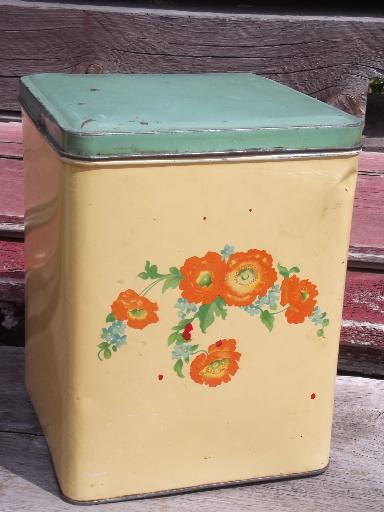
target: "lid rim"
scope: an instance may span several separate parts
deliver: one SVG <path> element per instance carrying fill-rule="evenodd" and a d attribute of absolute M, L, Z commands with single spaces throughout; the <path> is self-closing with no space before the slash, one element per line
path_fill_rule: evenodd
<path fill-rule="evenodd" d="M 234 157 L 250 157 L 263 156 L 267 159 L 281 155 L 282 158 L 307 156 L 308 158 L 322 156 L 326 156 L 331 154 L 340 156 L 347 153 L 358 153 L 362 148 L 362 144 L 340 148 L 329 147 L 325 148 L 307 148 L 303 149 L 297 148 L 284 149 L 282 148 L 278 150 L 274 148 L 268 151 L 255 149 L 218 151 L 172 153 L 139 153 L 135 154 L 131 153 L 110 155 L 85 155 L 69 152 L 62 148 L 52 136 L 46 131 L 40 131 L 41 134 L 60 157 L 74 161 L 89 162 L 95 162 L 99 161 L 108 162 L 125 161 L 166 160 L 181 160 L 189 158 L 201 158 L 208 159 L 213 158 Z M 31 117 L 30 118 L 38 130 L 39 128 Z"/>
<path fill-rule="evenodd" d="M 152 129 L 145 131 L 131 131 L 128 122 L 147 124 L 136 115 L 135 121 L 122 117 L 118 118 L 117 127 L 124 118 L 128 129 L 122 130 L 111 129 L 91 131 L 81 131 L 82 127 L 91 120 L 103 127 L 103 119 L 96 117 L 100 111 L 93 110 L 95 119 L 91 119 L 90 111 L 83 113 L 89 116 L 77 130 L 67 126 L 72 122 L 72 125 L 82 122 L 77 113 L 72 117 L 66 117 L 65 98 L 52 94 L 50 88 L 55 79 L 46 75 L 41 78 L 35 79 L 36 75 L 22 78 L 19 100 L 22 107 L 37 127 L 60 155 L 65 155 L 69 158 L 87 160 L 106 160 L 169 157 L 196 155 L 267 154 L 298 152 L 323 152 L 352 150 L 360 147 L 363 121 L 355 116 L 345 113 L 330 105 L 325 104 L 314 109 L 314 122 L 310 125 L 310 117 L 307 111 L 300 117 L 295 115 L 295 105 L 290 109 L 280 125 L 268 126 L 268 115 L 255 116 L 255 127 L 219 126 L 225 122 L 218 116 L 217 127 L 181 129 L 171 127 L 173 120 L 181 117 L 172 118 L 173 114 L 166 119 L 169 127 L 157 130 L 152 118 Z M 280 92 L 287 90 L 287 105 L 291 96 L 298 99 L 298 105 L 308 105 L 311 112 L 311 101 L 321 104 L 322 102 L 277 83 L 251 73 L 227 73 L 222 75 L 245 75 L 259 78 L 262 91 L 259 96 L 252 90 L 251 100 L 259 98 L 263 101 L 264 81 L 271 83 Z M 337 110 L 340 115 L 330 115 L 328 124 L 319 124 L 319 118 L 326 117 L 327 109 Z M 212 122 L 212 113 L 218 113 L 213 110 L 207 119 L 202 112 L 202 124 Z M 229 104 L 233 109 L 227 121 L 233 123 L 236 102 Z M 63 80 L 67 86 L 69 75 L 59 74 L 58 81 Z M 289 125 L 289 111 L 298 123 Z M 277 119 L 279 113 L 276 109 L 270 118 Z M 100 81 L 108 89 L 110 81 Z M 206 79 L 207 74 L 196 73 L 191 76 L 200 75 Z M 270 95 L 268 108 L 274 105 Z M 189 109 L 180 111 L 187 116 Z M 245 116 L 246 123 L 250 122 L 249 117 Z M 229 100 L 225 100 L 222 104 L 226 106 Z M 200 117 L 192 116 L 195 122 Z M 185 104 L 181 102 L 181 108 L 185 109 Z M 135 111 L 129 114 L 131 119 Z M 197 84 L 202 83 L 197 77 Z M 84 84 L 83 77 L 79 83 Z M 88 88 L 92 83 L 86 82 Z M 165 74 L 161 78 L 169 76 Z"/>

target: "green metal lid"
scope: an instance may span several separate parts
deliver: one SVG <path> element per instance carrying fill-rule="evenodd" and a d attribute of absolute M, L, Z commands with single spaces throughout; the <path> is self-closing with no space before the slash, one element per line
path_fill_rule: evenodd
<path fill-rule="evenodd" d="M 21 103 L 34 122 L 61 154 L 79 159 L 102 159 L 221 153 L 272 153 L 351 149 L 359 147 L 363 125 L 360 119 L 273 81 L 250 73 L 209 73 L 205 74 L 129 74 L 91 75 L 61 74 L 38 74 L 21 78 Z"/>

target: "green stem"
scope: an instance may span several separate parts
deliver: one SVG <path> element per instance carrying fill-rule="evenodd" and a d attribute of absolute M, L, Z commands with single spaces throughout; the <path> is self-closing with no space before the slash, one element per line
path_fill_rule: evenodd
<path fill-rule="evenodd" d="M 275 315 L 285 312 L 289 307 L 288 305 L 287 307 L 281 310 L 276 312 L 273 312 L 270 314 Z"/>
<path fill-rule="evenodd" d="M 145 296 L 152 288 L 162 281 L 168 277 L 169 276 L 162 276 L 162 277 L 158 279 L 143 289 L 140 293 L 141 296 Z"/>

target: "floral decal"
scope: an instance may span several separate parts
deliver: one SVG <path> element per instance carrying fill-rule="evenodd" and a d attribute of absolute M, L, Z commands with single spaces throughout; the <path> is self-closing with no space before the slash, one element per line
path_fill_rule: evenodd
<path fill-rule="evenodd" d="M 190 368 L 190 373 L 191 379 L 200 384 L 205 384 L 211 387 L 215 387 L 223 383 L 229 382 L 232 376 L 236 373 L 239 368 L 238 364 L 241 354 L 235 351 L 236 347 L 236 342 L 233 338 L 229 340 L 220 340 L 208 347 L 208 353 L 203 353 L 197 356 L 192 362 Z"/>
<path fill-rule="evenodd" d="M 121 292 L 111 306 L 111 310 L 106 318 L 107 326 L 102 329 L 98 355 L 100 360 L 112 358 L 112 354 L 127 344 L 126 328 L 141 329 L 158 322 L 158 305 L 146 296 L 155 286 L 161 285 L 163 293 L 171 289 L 179 289 L 180 295 L 175 304 L 179 320 L 169 334 L 167 342 L 171 350 L 173 369 L 180 378 L 184 378 L 185 366 L 189 365 L 189 377 L 195 383 L 212 387 L 230 382 L 239 369 L 241 353 L 237 351 L 237 341 L 233 339 L 222 339 L 208 345 L 207 350 L 193 340 L 198 336 L 205 335 L 209 327 L 218 319 L 225 320 L 231 307 L 239 308 L 252 317 L 258 317 L 269 332 L 273 330 L 276 319 L 280 316 L 290 324 L 300 324 L 307 320 L 313 322 L 317 328 L 317 337 L 325 337 L 324 330 L 329 324 L 328 315 L 317 306 L 318 288 L 311 280 L 299 278 L 300 269 L 296 266 L 288 268 L 278 263 L 275 267 L 271 255 L 264 250 L 250 249 L 245 252 L 236 252 L 234 247 L 228 244 L 219 252 L 210 251 L 200 257 L 194 256 L 187 258 L 180 267 L 170 267 L 167 274 L 160 274 L 157 266 L 147 261 L 143 272 L 139 273 L 138 277 L 150 283 L 139 293 L 131 289 Z"/>
<path fill-rule="evenodd" d="M 222 258 L 218 253 L 212 252 L 208 252 L 205 256 L 200 258 L 195 256 L 187 259 L 184 264 L 179 270 L 183 278 L 179 286 L 182 291 L 181 296 L 192 303 L 196 303 L 209 304 L 216 299 L 223 288 L 226 270 L 226 265 Z"/>
<path fill-rule="evenodd" d="M 277 278 L 277 274 L 272 265 L 272 258 L 267 252 L 254 249 L 245 252 L 240 252 L 232 254 L 229 258 L 227 266 L 224 285 L 222 289 L 222 295 L 227 305 L 243 306 L 251 304 L 259 296 L 263 296 L 274 283 Z"/>

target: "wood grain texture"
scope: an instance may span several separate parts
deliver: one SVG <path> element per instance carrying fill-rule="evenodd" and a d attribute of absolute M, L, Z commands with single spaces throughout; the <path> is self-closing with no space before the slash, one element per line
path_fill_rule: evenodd
<path fill-rule="evenodd" d="M 169 10 L 128 8 L 116 2 L 114 7 L 85 5 L 68 6 L 46 2 L 0 1 L 0 109 L 18 110 L 17 93 L 19 76 L 40 72 L 99 73 L 130 72 L 196 72 L 251 71 L 276 80 L 361 116 L 365 109 L 368 78 L 384 74 L 384 20 L 380 18 L 312 17 L 222 13 L 207 13 Z"/>
<path fill-rule="evenodd" d="M 0 157 L 15 158 L 21 158 L 23 153 L 21 122 L 0 122 Z"/>
<path fill-rule="evenodd" d="M 376 152 L 362 152 L 359 161 L 359 175 L 355 199 L 349 256 L 349 265 L 353 267 L 363 267 L 384 269 L 384 153 Z M 22 162 L 15 158 L 1 158 L 2 157 L 12 157 L 11 152 L 16 153 L 18 157 L 22 155 L 22 146 L 21 123 L 0 123 L 0 235 L 19 238 L 23 237 L 23 171 Z"/>
<path fill-rule="evenodd" d="M 384 472 L 382 455 L 384 446 L 382 433 L 384 426 L 384 381 L 351 377 L 338 377 L 336 383 L 336 397 L 330 467 L 324 474 L 311 478 L 242 486 L 168 497 L 102 505 L 98 505 L 96 510 L 102 512 L 160 512 L 194 512 L 199 509 L 218 510 L 225 512 L 255 510 L 259 512 L 330 512 L 361 512 L 366 510 L 381 512 L 384 508 Z M 0 451 L 1 455 L 0 482 L 0 509 L 5 512 L 84 511 L 84 507 L 68 504 L 60 500 L 46 445 L 23 387 L 23 349 L 0 347 Z"/>
<path fill-rule="evenodd" d="M 361 346 L 366 345 L 378 349 L 384 349 L 384 273 L 358 272 L 348 271 L 347 280 L 345 292 L 341 342 L 346 345 L 356 345 Z"/>
<path fill-rule="evenodd" d="M 384 273 L 357 272 L 349 271 L 347 277 L 343 314 L 338 365 L 338 369 L 344 372 L 363 375 L 384 377 Z"/>
<path fill-rule="evenodd" d="M 24 336 L 24 244 L 20 241 L 0 240 L 0 345 L 18 345 L 23 344 Z"/>
<path fill-rule="evenodd" d="M 351 235 L 349 253 L 349 265 L 356 267 L 364 267 L 384 269 L 384 153 L 372 152 L 362 152 L 359 163 L 359 176 L 356 191 L 353 214 Z"/>
<path fill-rule="evenodd" d="M 360 347 L 357 345 L 345 345 L 341 344 L 339 349 L 338 368 L 339 373 L 347 375 L 356 375 L 383 379 L 384 375 L 384 351 L 379 349 L 373 349 L 368 346 Z"/>
<path fill-rule="evenodd" d="M 374 376 L 384 377 L 384 273 L 376 272 L 364 272 L 348 271 L 347 276 L 340 344 L 340 350 L 338 366 L 339 371 Z M 24 283 L 20 274 L 16 274 L 13 279 L 0 281 L 0 345 L 22 346 L 24 342 L 24 314 L 23 305 Z M 22 243 L 2 241 L 0 245 L 0 257 L 1 255 L 1 247 L 11 243 L 12 248 L 7 248 L 8 262 L 8 275 L 12 275 L 23 257 Z"/>
<path fill-rule="evenodd" d="M 23 161 L 10 158 L 0 158 L 0 236 L 23 237 L 24 227 L 24 199 L 23 186 L 24 182 L 23 169 Z"/>

